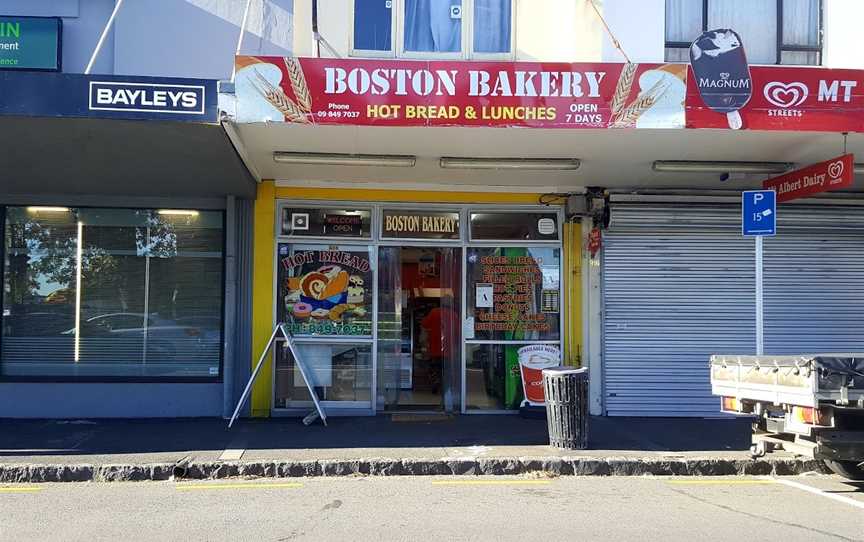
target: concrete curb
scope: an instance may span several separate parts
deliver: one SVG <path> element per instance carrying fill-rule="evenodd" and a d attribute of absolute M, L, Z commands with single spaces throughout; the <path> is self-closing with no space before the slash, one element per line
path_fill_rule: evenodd
<path fill-rule="evenodd" d="M 631 476 L 654 475 L 686 476 L 779 475 L 794 475 L 809 472 L 828 472 L 821 461 L 798 459 L 782 459 L 764 458 L 755 460 L 712 458 L 669 459 L 652 457 L 636 458 L 610 457 L 557 457 L 537 458 L 499 457 L 494 458 L 442 459 L 389 459 L 385 458 L 346 460 L 205 462 L 190 462 L 183 478 L 197 480 L 235 478 L 277 478 L 368 475 L 375 476 L 486 475 L 519 475 L 533 473 L 544 473 L 555 476 Z M 57 465 L 23 464 L 0 464 L 0 483 L 161 481 L 171 479 L 174 463 L 153 463 L 149 464 Z"/>

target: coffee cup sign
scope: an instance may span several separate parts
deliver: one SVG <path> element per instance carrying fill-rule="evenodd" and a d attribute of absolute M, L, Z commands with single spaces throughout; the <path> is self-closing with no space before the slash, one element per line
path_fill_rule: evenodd
<path fill-rule="evenodd" d="M 559 366 L 561 362 L 561 352 L 557 346 L 549 345 L 530 345 L 522 347 L 517 351 L 522 381 L 524 396 L 523 405 L 538 406 L 543 406 L 545 402 L 542 371 L 547 368 Z"/>
<path fill-rule="evenodd" d="M 744 125 L 739 112 L 748 103 L 752 95 L 752 82 L 743 43 L 739 35 L 731 29 L 717 29 L 703 32 L 690 46 L 690 62 L 696 84 L 702 99 L 706 106 L 714 111 L 726 114 L 729 127 L 733 129 L 739 129 Z"/>

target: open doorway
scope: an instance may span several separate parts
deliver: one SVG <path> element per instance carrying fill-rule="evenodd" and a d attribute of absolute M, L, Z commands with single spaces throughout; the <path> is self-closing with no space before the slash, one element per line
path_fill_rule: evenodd
<path fill-rule="evenodd" d="M 460 407 L 461 375 L 461 247 L 381 247 L 379 251 L 378 364 L 378 409 L 388 411 L 458 411 Z"/>

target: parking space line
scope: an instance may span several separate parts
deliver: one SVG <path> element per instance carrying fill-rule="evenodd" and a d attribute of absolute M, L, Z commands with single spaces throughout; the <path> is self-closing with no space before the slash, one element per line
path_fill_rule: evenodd
<path fill-rule="evenodd" d="M 466 485 L 464 486 L 481 485 L 549 485 L 553 482 L 546 480 L 452 480 L 436 480 L 431 482 L 432 485 L 445 486 L 455 486 Z"/>
<path fill-rule="evenodd" d="M 30 493 L 37 492 L 41 491 L 42 487 L 0 487 L 0 493 Z"/>
<path fill-rule="evenodd" d="M 191 484 L 193 485 L 179 484 L 175 485 L 176 490 L 212 490 L 235 489 L 262 489 L 287 488 L 292 489 L 297 488 L 301 488 L 303 484 L 297 483 L 251 483 L 249 484 L 235 483 L 233 484 Z"/>
<path fill-rule="evenodd" d="M 826 492 L 822 490 L 803 484 L 789 480 L 783 479 L 776 479 L 777 483 L 791 487 L 840 502 L 859 508 L 864 509 L 864 501 L 860 501 L 844 496 Z"/>
<path fill-rule="evenodd" d="M 773 484 L 777 482 L 772 479 L 760 479 L 756 480 L 667 480 L 667 483 L 675 485 L 756 485 Z"/>

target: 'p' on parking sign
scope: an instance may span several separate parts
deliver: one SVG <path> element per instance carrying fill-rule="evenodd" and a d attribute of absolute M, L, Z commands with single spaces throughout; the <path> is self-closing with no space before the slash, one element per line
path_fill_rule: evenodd
<path fill-rule="evenodd" d="M 776 235 L 776 211 L 777 199 L 775 190 L 742 191 L 742 235 L 747 236 L 771 236 Z"/>

